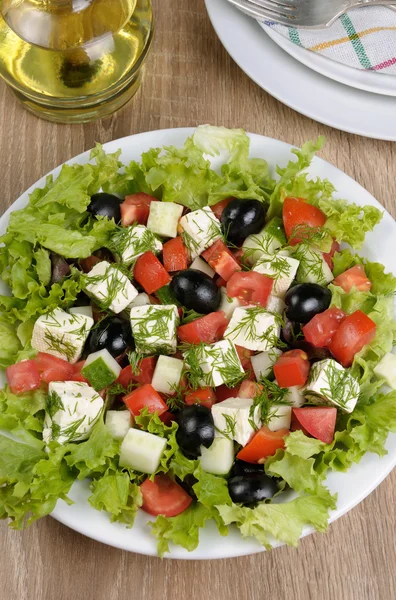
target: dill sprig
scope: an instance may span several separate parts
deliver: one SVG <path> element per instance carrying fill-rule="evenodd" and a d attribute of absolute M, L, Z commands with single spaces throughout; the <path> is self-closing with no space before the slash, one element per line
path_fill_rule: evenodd
<path fill-rule="evenodd" d="M 136 351 L 132 351 L 127 353 L 128 360 L 130 364 L 132 372 L 133 375 L 137 376 L 140 374 L 141 370 L 141 363 L 144 357 L 144 355 L 140 352 Z"/>
<path fill-rule="evenodd" d="M 276 383 L 266 378 L 260 378 L 258 383 L 262 386 L 262 390 L 254 397 L 252 405 L 249 412 L 249 422 L 256 431 L 259 428 L 256 423 L 254 417 L 258 407 L 259 418 L 261 422 L 267 425 L 277 414 L 277 405 L 291 405 L 287 398 L 288 389 L 279 387 Z"/>
<path fill-rule="evenodd" d="M 235 437 L 236 433 L 236 428 L 237 416 L 236 414 L 232 416 L 224 413 L 222 415 L 226 423 L 226 427 L 224 430 L 220 430 L 219 428 L 215 426 L 215 429 L 221 434 L 228 439 L 232 441 Z"/>
<path fill-rule="evenodd" d="M 210 345 L 204 343 L 188 346 L 184 353 L 184 357 L 186 368 L 186 376 L 191 389 L 195 390 L 201 387 L 217 387 L 216 379 L 220 378 L 222 382 L 233 388 L 248 375 L 244 372 L 234 345 L 230 341 L 227 350 L 217 344 Z"/>
<path fill-rule="evenodd" d="M 60 410 L 64 410 L 64 405 L 61 398 L 57 392 L 53 391 L 47 395 L 45 406 L 46 413 L 52 418 L 56 412 Z"/>
<path fill-rule="evenodd" d="M 331 246 L 333 241 L 331 235 L 325 228 L 321 227 L 313 227 L 306 224 L 297 224 L 293 229 L 289 239 L 299 238 L 309 245 L 315 246 L 323 251 L 330 251 Z"/>
<path fill-rule="evenodd" d="M 47 329 L 46 329 L 44 333 L 44 339 L 47 345 L 47 348 L 54 352 L 65 356 L 68 361 L 71 362 L 75 356 L 77 348 L 66 336 L 70 334 L 63 334 L 60 336 Z"/>
<path fill-rule="evenodd" d="M 320 388 L 319 392 L 307 391 L 306 396 L 314 400 L 319 398 L 329 403 L 334 403 L 345 409 L 350 401 L 355 399 L 356 395 L 356 383 L 348 369 L 340 368 L 337 362 L 330 358 L 324 371 L 324 378 L 327 384 Z M 308 381 L 308 386 L 317 380 L 323 367 L 323 361 L 315 363 L 312 367 Z"/>
<path fill-rule="evenodd" d="M 184 385 L 179 383 L 180 384 L 173 384 L 171 387 L 171 395 L 168 396 L 165 401 L 168 407 L 171 412 L 175 412 L 181 409 L 185 404 L 184 399 L 186 391 Z"/>
<path fill-rule="evenodd" d="M 212 245 L 219 239 L 224 238 L 221 229 L 220 224 L 214 220 L 216 218 L 212 212 L 213 217 L 207 213 L 207 215 L 211 222 L 207 229 L 202 229 L 202 228 L 195 218 L 189 219 L 196 227 L 196 233 L 204 234 L 204 243 L 198 240 L 189 233 L 183 229 L 181 236 L 185 245 L 192 255 L 199 255 L 204 249 L 208 248 Z"/>
<path fill-rule="evenodd" d="M 283 324 L 283 320 L 281 315 L 267 311 L 265 308 L 258 306 L 253 306 L 244 309 L 244 315 L 231 331 L 227 333 L 227 338 L 234 339 L 234 340 L 241 334 L 243 334 L 246 340 L 254 342 L 267 343 L 267 347 L 276 347 L 281 343 L 279 339 L 279 329 Z M 257 334 L 258 318 L 263 315 L 271 315 L 274 319 L 274 324 L 269 327 L 266 331 L 261 334 Z"/>
<path fill-rule="evenodd" d="M 154 345 L 156 354 L 161 353 L 166 354 L 175 351 L 171 339 L 175 336 L 178 323 L 178 318 L 175 314 L 175 306 L 166 307 L 165 305 L 152 305 L 147 307 L 147 309 L 144 314 L 138 314 L 134 317 L 134 310 L 131 311 L 131 323 L 136 346 L 139 353 L 145 355 L 154 353 Z M 170 340 L 169 343 L 163 342 L 163 340 Z"/>
<path fill-rule="evenodd" d="M 158 240 L 154 233 L 146 227 L 135 222 L 135 223 L 127 227 L 117 227 L 115 231 L 112 235 L 108 246 L 111 251 L 118 256 L 120 256 L 125 264 L 130 264 L 139 256 L 148 251 L 155 251 Z M 126 259 L 123 255 L 127 254 Z M 142 231 L 142 235 L 138 234 Z"/>
<path fill-rule="evenodd" d="M 263 266 L 268 275 L 276 282 L 280 279 L 289 277 L 292 268 L 291 264 L 287 261 L 287 257 L 282 255 L 279 253 L 274 253 L 276 254 L 261 256 L 257 263 L 254 270 L 261 272 L 259 269 Z"/>
<path fill-rule="evenodd" d="M 305 241 L 295 247 L 294 255 L 300 262 L 299 268 L 297 274 L 297 281 L 305 281 L 308 276 L 315 279 L 317 283 L 326 285 L 327 281 L 324 274 L 324 265 L 326 264 L 323 259 L 322 253 Z"/>
<path fill-rule="evenodd" d="M 109 311 L 110 307 L 116 298 L 120 295 L 126 299 L 128 298 L 127 287 L 127 277 L 123 271 L 123 268 L 119 265 L 109 264 L 103 274 L 97 275 L 90 275 L 89 273 L 81 276 L 83 289 L 86 293 L 94 298 L 96 304 L 104 311 Z M 97 287 L 102 284 L 105 286 L 103 291 Z"/>

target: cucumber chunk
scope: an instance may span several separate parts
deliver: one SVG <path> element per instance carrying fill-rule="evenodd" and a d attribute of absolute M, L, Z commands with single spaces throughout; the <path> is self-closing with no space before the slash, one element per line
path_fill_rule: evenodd
<path fill-rule="evenodd" d="M 129 410 L 123 410 L 117 411 L 113 410 L 109 410 L 106 414 L 105 420 L 105 424 L 108 430 L 112 437 L 117 440 L 123 440 L 133 424 L 133 419 L 132 415 Z"/>
<path fill-rule="evenodd" d="M 208 449 L 201 445 L 201 455 L 199 459 L 203 470 L 209 473 L 217 475 L 225 475 L 229 473 L 234 461 L 234 445 L 233 441 L 225 437 L 215 437 L 213 444 Z"/>
<path fill-rule="evenodd" d="M 143 473 L 152 474 L 159 468 L 160 461 L 167 444 L 166 439 L 160 437 L 141 430 L 130 428 L 121 445 L 119 464 L 122 467 L 126 467 L 131 468 Z"/>
<path fill-rule="evenodd" d="M 95 390 L 100 391 L 113 383 L 118 377 L 121 371 L 121 367 L 110 354 L 106 348 L 89 355 L 81 372 Z"/>

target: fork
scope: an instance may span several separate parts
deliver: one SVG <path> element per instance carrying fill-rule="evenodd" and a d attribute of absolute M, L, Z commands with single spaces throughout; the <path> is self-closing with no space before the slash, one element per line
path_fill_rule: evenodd
<path fill-rule="evenodd" d="M 260 20 L 270 20 L 291 27 L 319 28 L 328 27 L 342 15 L 350 9 L 363 6 L 380 5 L 387 5 L 394 10 L 396 10 L 396 6 L 389 6 L 395 4 L 395 0 L 284 0 L 227 0 L 232 4 L 248 15 Z"/>

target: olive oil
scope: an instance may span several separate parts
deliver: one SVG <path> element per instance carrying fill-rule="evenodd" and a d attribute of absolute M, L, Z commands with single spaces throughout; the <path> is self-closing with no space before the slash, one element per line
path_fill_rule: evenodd
<path fill-rule="evenodd" d="M 25 107 L 40 117 L 59 122 L 84 122 L 105 117 L 121 107 L 136 93 L 142 79 L 142 67 L 150 46 L 153 31 L 152 0 L 0 0 L 0 74 L 8 84 Z"/>

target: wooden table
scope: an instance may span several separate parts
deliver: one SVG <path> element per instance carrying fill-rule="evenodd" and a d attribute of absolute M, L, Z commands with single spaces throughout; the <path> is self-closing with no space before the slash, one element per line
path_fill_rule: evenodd
<path fill-rule="evenodd" d="M 25 532 L 11 532 L 3 522 L 0 526 L 0 599 L 7 600 L 198 600 L 205 597 L 220 600 L 281 600 L 287 598 L 298 600 L 390 600 L 396 597 L 396 555 L 394 539 L 396 516 L 394 505 L 396 470 L 369 498 L 331 526 L 328 535 L 316 534 L 304 539 L 299 549 L 282 548 L 272 552 L 238 559 L 204 562 L 163 561 L 116 550 L 85 538 L 48 517 Z M 80 126 L 59 126 L 36 119 L 21 108 L 4 86 L 0 85 L 0 120 L 1 136 L 0 163 L 2 184 L 1 211 L 5 209 L 29 186 L 57 165 L 94 145 L 95 141 L 104 142 L 142 131 L 209 123 L 245 129 L 299 145 L 324 133 L 328 140 L 321 156 L 341 168 L 365 187 L 395 216 L 396 212 L 396 189 L 394 171 L 396 156 L 394 144 L 350 135 L 313 122 L 281 104 L 256 86 L 230 59 L 214 33 L 206 13 L 203 0 L 154 0 L 157 22 L 155 43 L 147 65 L 146 77 L 141 92 L 124 110 L 106 121 Z"/>

